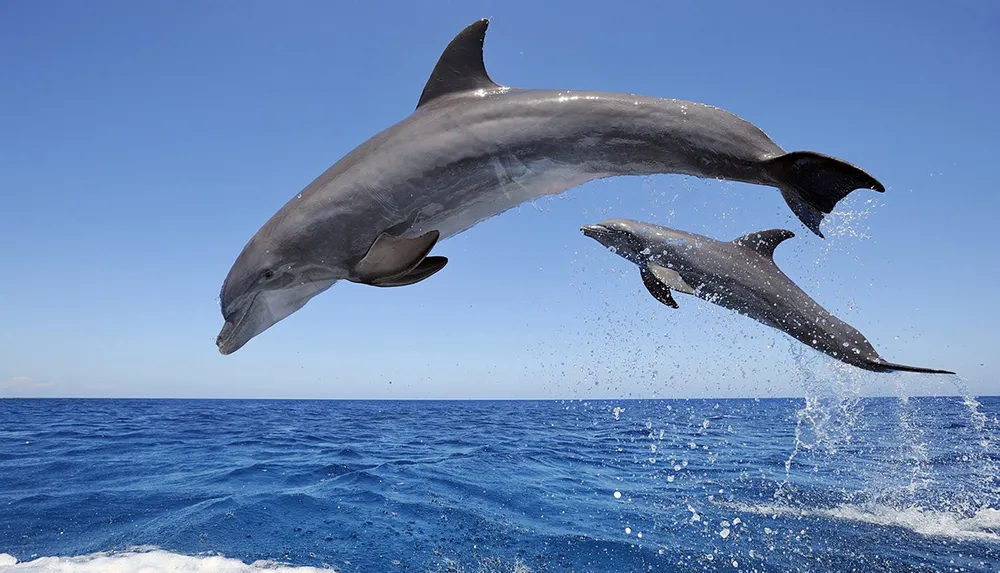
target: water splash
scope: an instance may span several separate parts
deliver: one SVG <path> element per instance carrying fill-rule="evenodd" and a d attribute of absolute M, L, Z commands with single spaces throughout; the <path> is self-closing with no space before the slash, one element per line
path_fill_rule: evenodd
<path fill-rule="evenodd" d="M 858 426 L 861 415 L 864 409 L 860 401 L 862 374 L 857 369 L 829 359 L 817 352 L 789 339 L 789 351 L 798 369 L 805 394 L 805 405 L 796 412 L 796 423 L 793 450 L 785 463 L 785 486 L 789 483 L 794 460 L 800 453 L 818 450 L 829 456 L 836 455 L 842 447 L 852 442 L 854 429 Z"/>
<path fill-rule="evenodd" d="M 863 241 L 871 238 L 869 226 L 867 220 L 881 205 L 880 201 L 875 197 L 863 198 L 853 194 L 840 201 L 838 209 L 829 215 L 824 231 L 827 240 L 822 242 L 823 255 L 825 255 L 839 249 L 843 242 L 830 240 L 835 238 L 842 239 L 849 238 Z"/>
<path fill-rule="evenodd" d="M 918 411 L 916 406 L 905 392 L 902 376 L 897 381 L 897 391 L 900 403 L 897 419 L 898 419 L 900 439 L 897 455 L 902 467 L 910 467 L 909 483 L 905 487 L 905 491 L 909 499 L 915 499 L 919 490 L 927 488 L 931 480 L 930 475 L 933 468 L 928 455 L 928 445 L 924 438 L 924 432 L 917 422 Z"/>
<path fill-rule="evenodd" d="M 963 454 L 960 461 L 968 465 L 973 481 L 969 486 L 967 494 L 969 511 L 975 511 L 987 507 L 1000 505 L 1000 457 L 997 445 L 991 438 L 1000 426 L 997 419 L 991 419 L 980 411 L 981 404 L 971 393 L 966 379 L 958 375 L 948 376 L 962 400 L 962 404 L 968 412 L 970 428 L 978 448 Z"/>
<path fill-rule="evenodd" d="M 793 450 L 785 462 L 785 478 L 774 491 L 775 506 L 769 506 L 768 512 L 796 511 L 867 522 L 872 524 L 910 527 L 919 533 L 950 535 L 965 539 L 1000 541 L 994 528 L 1000 516 L 996 509 L 1000 503 L 1000 468 L 995 445 L 991 437 L 997 430 L 998 423 L 981 412 L 979 404 L 959 377 L 952 380 L 962 397 L 959 403 L 937 402 L 934 408 L 922 407 L 908 396 L 907 383 L 913 381 L 914 374 L 892 374 L 896 379 L 896 401 L 878 403 L 880 413 L 871 420 L 877 433 L 895 435 L 895 440 L 881 440 L 864 446 L 884 451 L 885 461 L 877 464 L 849 463 L 845 465 L 866 484 L 855 491 L 844 491 L 835 507 L 817 508 L 817 500 L 807 499 L 802 503 L 792 504 L 796 482 L 808 484 L 808 474 L 796 476 L 794 469 L 811 465 L 813 472 L 844 464 L 843 458 L 837 464 L 833 457 L 852 454 L 851 448 L 866 437 L 860 391 L 866 381 L 875 376 L 886 376 L 821 362 L 818 354 L 793 345 L 791 352 L 799 369 L 805 393 L 805 405 L 797 411 Z M 972 439 L 965 443 L 977 445 L 975 451 L 956 450 L 952 443 L 935 441 L 934 424 L 961 424 L 962 414 L 951 409 L 959 405 L 966 410 L 968 429 Z M 966 480 L 938 482 L 941 476 L 955 469 L 956 464 L 965 465 Z M 940 469 L 934 463 L 944 463 Z"/>

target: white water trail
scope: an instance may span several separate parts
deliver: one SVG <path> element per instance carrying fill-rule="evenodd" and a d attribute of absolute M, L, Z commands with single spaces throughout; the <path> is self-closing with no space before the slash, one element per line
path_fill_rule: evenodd
<path fill-rule="evenodd" d="M 823 518 L 857 522 L 887 527 L 903 528 L 928 537 L 940 537 L 961 540 L 971 540 L 995 543 L 1000 543 L 1000 511 L 992 509 L 983 509 L 967 517 L 948 511 L 938 511 L 913 507 L 904 509 L 878 504 L 863 504 L 859 505 L 843 504 L 834 507 L 824 508 L 793 507 L 781 504 L 767 505 L 753 505 L 737 503 L 720 504 L 732 510 L 771 517 L 814 518 Z"/>
<path fill-rule="evenodd" d="M 323 568 L 290 565 L 272 561 L 258 561 L 248 564 L 236 559 L 215 555 L 183 555 L 149 547 L 138 547 L 120 552 L 103 552 L 73 557 L 41 557 L 28 561 L 20 562 L 11 555 L 0 553 L 0 573 L 168 573 L 179 572 L 202 573 L 255 573 L 259 572 L 282 573 L 327 573 L 339 570 L 329 565 Z"/>

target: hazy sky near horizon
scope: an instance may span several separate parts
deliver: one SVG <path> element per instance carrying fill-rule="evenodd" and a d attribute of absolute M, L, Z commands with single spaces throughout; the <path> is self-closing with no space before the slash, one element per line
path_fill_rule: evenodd
<path fill-rule="evenodd" d="M 662 306 L 645 293 L 636 268 L 581 234 L 578 227 L 614 216 L 641 219 L 727 240 L 752 231 L 782 226 L 797 234 L 775 254 L 781 268 L 827 309 L 856 326 L 889 361 L 956 370 L 976 394 L 997 394 L 1000 377 L 1000 249 L 997 238 L 1000 122 L 1000 4 L 985 0 L 960 3 L 851 1 L 825 5 L 790 2 L 429 2 L 75 2 L 0 2 L 0 259 L 8 270 L 0 285 L 0 396 L 394 398 L 560 398 L 782 396 L 848 391 L 869 394 L 955 393 L 953 378 L 910 374 L 874 374 L 841 367 L 775 331 L 689 296 L 677 295 L 678 311 Z M 213 342 L 223 322 L 217 300 L 222 281 L 246 240 L 285 202 L 353 147 L 410 113 L 442 49 L 462 27 L 483 16 L 492 18 L 485 46 L 486 67 L 497 82 L 520 87 L 608 90 L 686 99 L 718 105 L 756 124 L 787 150 L 815 150 L 858 164 L 885 183 L 886 194 L 858 190 L 824 223 L 825 241 L 814 236 L 794 218 L 776 189 L 676 176 L 605 179 L 511 210 L 435 247 L 451 260 L 445 271 L 418 285 L 390 290 L 340 283 L 230 356 L 220 356 Z"/>

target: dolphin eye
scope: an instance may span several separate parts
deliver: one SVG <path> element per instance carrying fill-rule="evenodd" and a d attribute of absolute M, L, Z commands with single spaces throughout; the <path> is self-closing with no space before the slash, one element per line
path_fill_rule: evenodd
<path fill-rule="evenodd" d="M 274 271 L 270 269 L 267 269 L 263 271 L 261 275 L 263 279 L 268 280 L 272 279 L 274 276 Z"/>

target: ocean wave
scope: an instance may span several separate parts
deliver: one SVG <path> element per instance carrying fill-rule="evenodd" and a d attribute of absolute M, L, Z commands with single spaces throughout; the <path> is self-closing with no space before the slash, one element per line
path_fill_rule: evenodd
<path fill-rule="evenodd" d="M 326 564 L 321 568 L 309 566 L 297 566 L 271 561 L 261 560 L 248 564 L 239 560 L 218 555 L 205 555 L 189 556 L 166 551 L 153 547 L 138 547 L 120 552 L 103 552 L 71 557 L 43 557 L 21 563 L 11 555 L 0 553 L 0 573 L 106 573 L 110 571 L 117 573 L 255 573 L 259 572 L 278 573 L 327 573 L 339 571 L 336 567 Z M 445 571 L 456 573 L 475 571 L 479 573 L 532 573 L 531 569 L 517 559 L 509 562 L 498 558 L 484 558 L 474 565 L 475 569 L 467 569 L 459 562 L 445 557 L 444 562 Z"/>
<path fill-rule="evenodd" d="M 272 573 L 312 573 L 336 571 L 335 568 L 319 568 L 307 566 L 294 566 L 271 561 L 258 561 L 248 564 L 236 559 L 215 555 L 188 556 L 157 549 L 136 549 L 119 552 L 104 552 L 72 557 L 42 557 L 20 563 L 11 555 L 0 553 L 0 573 L 46 573 L 50 572 L 69 573 L 104 573 L 110 571 L 118 573 L 152 573 L 180 571 L 194 573 L 249 573 L 265 571 Z"/>
<path fill-rule="evenodd" d="M 917 507 L 899 508 L 882 505 L 856 505 L 844 504 L 828 508 L 807 508 L 773 504 L 753 505 L 727 503 L 727 507 L 736 511 L 769 516 L 798 518 L 821 517 L 857 522 L 886 527 L 897 527 L 907 529 L 921 535 L 968 541 L 980 541 L 1000 543 L 1000 510 L 985 507 L 970 515 L 963 515 L 951 512 Z"/>

